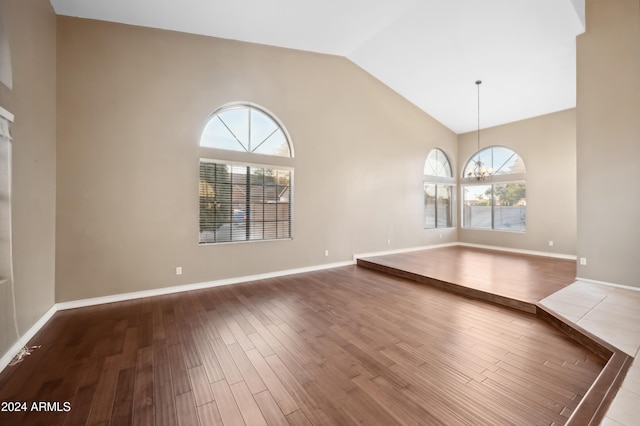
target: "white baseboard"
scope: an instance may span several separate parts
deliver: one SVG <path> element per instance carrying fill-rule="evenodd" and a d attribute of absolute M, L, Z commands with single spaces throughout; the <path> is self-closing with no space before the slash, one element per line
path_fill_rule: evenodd
<path fill-rule="evenodd" d="M 215 287 L 284 276 L 352 265 L 360 258 L 447 247 L 459 245 L 525 254 L 529 254 L 575 260 L 576 256 L 516 249 L 484 245 L 455 242 L 442 244 L 399 249 L 369 253 L 355 254 L 353 260 L 267 273 L 184 285 L 134 292 L 56 303 L 11 347 L 9 351 L 0 358 L 0 372 L 4 369 L 13 358 L 46 323 L 58 311 L 123 301 L 169 294 Z M 638 290 L 638 288 L 607 283 L 596 282 L 602 284 Z M 580 281 L 595 282 L 591 280 L 575 278 Z"/>
<path fill-rule="evenodd" d="M 556 258 L 560 259 L 571 260 L 575 260 L 577 259 L 576 255 L 572 255 L 555 253 L 538 251 L 519 249 L 497 246 L 484 245 L 468 243 L 459 242 L 455 245 L 478 248 L 501 251 L 516 253 Z"/>
<path fill-rule="evenodd" d="M 640 291 L 640 287 L 619 284 L 608 282 L 601 281 L 589 279 L 578 277 L 575 278 L 576 281 L 602 285 L 619 288 L 631 290 L 636 291 Z"/>
<path fill-rule="evenodd" d="M 142 298 L 221 286 L 284 276 L 302 273 L 312 272 L 321 270 L 353 265 L 354 261 L 339 262 L 312 266 L 268 273 L 213 281 L 141 291 L 65 302 L 56 303 L 6 352 L 0 359 L 0 371 L 4 370 L 15 356 L 35 335 L 51 318 L 54 314 L 58 311 Z"/>
<path fill-rule="evenodd" d="M 575 260 L 578 258 L 574 255 L 562 254 L 556 253 L 510 248 L 506 247 L 476 244 L 460 242 L 452 242 L 454 243 L 449 243 L 415 247 L 384 251 L 359 254 L 355 254 L 352 259 L 356 260 L 360 258 L 372 257 L 409 252 L 455 246 L 461 246 L 477 248 L 500 251 L 548 257 L 570 260 Z"/>
<path fill-rule="evenodd" d="M 64 310 L 97 305 L 136 299 L 163 295 L 209 288 L 278 277 L 302 273 L 311 272 L 345 266 L 353 265 L 356 262 L 349 261 L 325 264 L 261 274 L 197 283 L 154 289 L 144 291 L 125 293 L 114 295 L 57 303 L 56 305 L 58 310 Z"/>
<path fill-rule="evenodd" d="M 390 250 L 357 254 L 353 254 L 353 260 L 356 261 L 361 258 L 380 256 L 417 251 L 431 249 L 447 247 L 459 245 L 460 244 L 455 242 L 453 243 L 447 243 L 434 245 L 413 247 L 409 248 L 405 248 Z"/>
<path fill-rule="evenodd" d="M 20 337 L 18 341 L 0 358 L 0 371 L 4 370 L 15 356 L 37 333 L 51 318 L 57 311 L 56 305 L 54 304 L 26 333 Z"/>

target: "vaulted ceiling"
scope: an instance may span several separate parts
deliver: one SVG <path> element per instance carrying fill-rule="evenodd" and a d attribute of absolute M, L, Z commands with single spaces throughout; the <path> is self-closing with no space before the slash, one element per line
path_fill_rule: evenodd
<path fill-rule="evenodd" d="M 584 31 L 584 0 L 268 0 L 50 0 L 57 14 L 158 28 L 344 56 L 371 74 L 455 132 L 462 133 L 476 129 L 478 120 L 477 79 L 483 80 L 480 90 L 480 127 L 488 127 L 574 107 L 576 102 L 576 36 Z"/>

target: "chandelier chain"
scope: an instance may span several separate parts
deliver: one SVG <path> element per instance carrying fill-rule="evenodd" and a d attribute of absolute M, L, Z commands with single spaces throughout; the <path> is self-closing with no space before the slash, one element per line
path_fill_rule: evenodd
<path fill-rule="evenodd" d="M 473 161 L 474 165 L 473 169 L 468 170 L 467 175 L 468 179 L 474 179 L 478 181 L 482 181 L 493 174 L 493 170 L 491 168 L 487 169 L 485 168 L 484 164 L 481 160 L 480 153 L 480 85 L 482 81 L 478 79 L 475 83 L 477 86 L 477 159 Z"/>
<path fill-rule="evenodd" d="M 477 80 L 475 83 L 477 86 L 477 149 L 479 153 L 480 147 L 480 85 L 482 82 L 481 80 Z"/>

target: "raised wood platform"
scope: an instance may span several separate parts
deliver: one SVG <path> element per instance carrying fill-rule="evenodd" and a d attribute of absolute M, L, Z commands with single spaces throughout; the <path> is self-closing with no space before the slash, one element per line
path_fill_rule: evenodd
<path fill-rule="evenodd" d="M 602 370 L 567 421 L 566 425 L 597 425 L 603 418 L 609 405 L 615 396 L 633 360 L 630 356 L 601 339 L 539 304 L 541 300 L 574 282 L 576 273 L 575 261 L 462 246 L 446 247 L 358 259 L 357 265 L 432 286 L 468 297 L 532 313 L 542 320 L 554 326 L 606 361 Z"/>
<path fill-rule="evenodd" d="M 576 265 L 574 260 L 569 260 L 461 246 L 453 246 L 358 259 L 358 265 L 416 281 L 426 283 L 456 293 L 533 313 L 536 313 L 536 305 L 539 301 L 574 282 L 576 274 Z"/>

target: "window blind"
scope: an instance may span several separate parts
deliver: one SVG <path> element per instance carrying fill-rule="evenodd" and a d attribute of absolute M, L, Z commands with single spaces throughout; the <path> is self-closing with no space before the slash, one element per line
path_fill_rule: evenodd
<path fill-rule="evenodd" d="M 202 159 L 200 165 L 199 197 L 200 219 L 200 227 L 199 244 L 228 242 L 285 239 L 291 238 L 291 220 L 292 202 L 291 198 L 292 178 L 292 170 L 274 167 L 227 163 Z"/>

